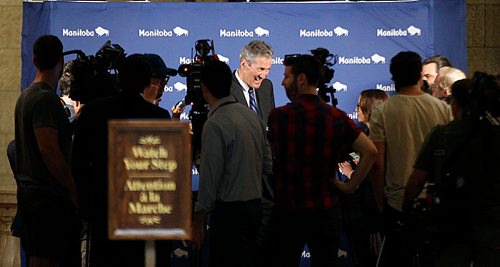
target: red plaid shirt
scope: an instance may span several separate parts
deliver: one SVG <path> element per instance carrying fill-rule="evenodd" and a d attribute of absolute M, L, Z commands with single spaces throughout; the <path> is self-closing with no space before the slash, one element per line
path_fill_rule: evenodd
<path fill-rule="evenodd" d="M 274 153 L 276 158 L 274 171 L 275 175 L 275 195 L 277 207 L 284 209 L 310 209 L 329 208 L 334 206 L 338 200 L 337 190 L 333 183 L 341 155 L 340 151 L 348 151 L 352 144 L 357 138 L 361 131 L 349 117 L 346 113 L 325 103 L 316 95 L 301 95 L 293 102 L 275 109 L 270 113 L 268 122 L 269 128 L 268 139 L 275 149 Z"/>

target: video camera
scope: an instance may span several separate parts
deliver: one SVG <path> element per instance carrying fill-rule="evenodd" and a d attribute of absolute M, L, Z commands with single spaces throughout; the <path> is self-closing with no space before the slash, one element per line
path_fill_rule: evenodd
<path fill-rule="evenodd" d="M 201 145 L 201 133 L 203 125 L 207 118 L 208 110 L 208 105 L 204 99 L 201 88 L 201 68 L 208 62 L 214 60 L 219 60 L 214 49 L 213 40 L 204 39 L 202 40 L 197 40 L 194 47 L 196 52 L 195 56 L 191 55 L 192 60 L 190 64 L 184 64 L 178 67 L 178 74 L 183 77 L 186 77 L 187 87 L 187 92 L 182 105 L 191 105 L 191 109 L 189 114 L 189 118 L 192 122 L 193 138 L 192 142 L 193 154 L 193 161 L 196 161 L 200 153 Z"/>
<path fill-rule="evenodd" d="M 333 68 L 337 61 L 337 57 L 332 54 L 326 49 L 321 47 L 316 49 L 310 50 L 311 54 L 320 61 L 323 66 L 323 74 L 320 79 L 318 85 L 318 94 L 325 102 L 329 103 L 331 99 L 332 106 L 336 107 L 338 103 L 337 99 L 333 96 L 335 91 L 332 86 L 328 86 L 334 76 L 335 71 Z"/>
<path fill-rule="evenodd" d="M 112 95 L 119 92 L 117 84 L 117 79 L 118 69 L 124 61 L 126 54 L 121 46 L 117 44 L 112 44 L 109 39 L 96 53 L 94 56 L 88 56 L 80 50 L 73 50 L 62 53 L 65 55 L 76 54 L 77 58 L 72 61 L 72 65 L 69 71 L 72 75 L 70 86 L 70 98 L 83 103 L 103 97 Z"/>

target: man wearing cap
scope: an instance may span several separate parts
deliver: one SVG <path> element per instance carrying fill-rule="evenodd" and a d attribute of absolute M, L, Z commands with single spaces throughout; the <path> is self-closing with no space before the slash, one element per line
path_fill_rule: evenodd
<path fill-rule="evenodd" d="M 30 266 L 76 266 L 81 262 L 79 245 L 80 226 L 76 211 L 78 207 L 78 198 L 75 183 L 70 169 L 71 133 L 69 121 L 59 98 L 56 93 L 57 83 L 62 74 L 63 64 L 63 45 L 57 37 L 52 35 L 43 35 L 36 40 L 33 47 L 33 60 L 36 70 L 36 75 L 31 85 L 23 91 L 17 101 L 15 110 L 16 168 L 18 211 L 24 225 L 26 232 L 22 242 L 25 250 L 30 257 Z"/>
<path fill-rule="evenodd" d="M 168 81 L 171 76 L 176 76 L 178 72 L 174 69 L 168 68 L 160 56 L 156 54 L 145 54 L 145 57 L 151 66 L 153 73 L 151 80 L 151 84 L 144 89 L 143 95 L 144 99 L 158 106 L 162 96 L 166 85 Z"/>
<path fill-rule="evenodd" d="M 82 109 L 76 127 L 74 138 L 72 159 L 73 173 L 76 181 L 80 199 L 82 214 L 90 226 L 90 237 L 89 266 L 144 266 L 144 251 L 145 245 L 144 241 L 132 240 L 109 240 L 107 236 L 108 216 L 108 178 L 107 174 L 108 166 L 107 148 L 108 144 L 108 121 L 112 119 L 147 119 L 151 118 L 166 119 L 170 118 L 169 112 L 145 100 L 144 96 L 146 88 L 150 87 L 153 79 L 154 71 L 144 54 L 134 54 L 127 57 L 119 70 L 119 85 L 121 92 L 111 97 L 98 99 L 85 105 Z M 156 242 L 157 266 L 170 266 L 170 250 L 168 242 Z M 161 73 L 165 76 L 168 71 Z"/>

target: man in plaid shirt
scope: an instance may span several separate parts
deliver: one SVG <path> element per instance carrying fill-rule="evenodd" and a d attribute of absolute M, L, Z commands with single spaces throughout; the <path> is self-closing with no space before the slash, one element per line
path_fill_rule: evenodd
<path fill-rule="evenodd" d="M 310 55 L 285 56 L 285 72 L 282 84 L 291 103 L 273 110 L 269 116 L 269 138 L 275 159 L 275 218 L 276 248 L 274 266 L 299 266 L 300 258 L 303 247 L 307 243 L 311 253 L 311 266 L 336 266 L 338 245 L 341 229 L 341 213 L 338 198 L 339 190 L 346 193 L 353 192 L 369 172 L 377 151 L 375 146 L 344 112 L 323 102 L 317 94 L 317 85 L 322 73 L 322 66 L 316 58 Z M 342 183 L 335 178 L 337 163 L 342 161 L 342 151 L 349 151 L 351 147 L 361 155 L 359 165 L 347 183 Z"/>

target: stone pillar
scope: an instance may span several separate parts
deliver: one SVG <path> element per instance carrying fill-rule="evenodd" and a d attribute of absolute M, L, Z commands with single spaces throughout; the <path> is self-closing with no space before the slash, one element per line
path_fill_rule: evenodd
<path fill-rule="evenodd" d="M 16 188 L 11 169 L 6 156 L 6 151 L 8 143 L 14 138 L 14 109 L 17 98 L 20 93 L 21 59 L 21 38 L 22 16 L 22 0 L 1 0 L 0 5 L 0 95 L 0 207 L 0 266 L 20 266 L 19 248 L 20 244 L 19 239 L 11 236 L 10 229 L 11 223 L 16 211 Z"/>
<path fill-rule="evenodd" d="M 13 218 L 16 212 L 16 197 L 15 190 L 8 190 L 0 189 L 0 266 L 20 266 L 20 262 L 19 249 L 20 243 L 19 238 L 12 237 L 10 231 L 10 226 Z"/>
<path fill-rule="evenodd" d="M 468 60 L 468 76 L 472 76 L 475 71 L 480 71 L 500 74 L 500 19 L 497 17 L 500 12 L 500 0 L 467 0 L 467 38 Z"/>

